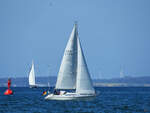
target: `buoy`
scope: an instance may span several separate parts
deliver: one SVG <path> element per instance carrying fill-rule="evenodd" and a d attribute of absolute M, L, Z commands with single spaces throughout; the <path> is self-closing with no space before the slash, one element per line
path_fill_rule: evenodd
<path fill-rule="evenodd" d="M 12 95 L 13 93 L 14 92 L 10 89 L 7 89 L 4 93 L 4 95 Z"/>
<path fill-rule="evenodd" d="M 10 89 L 11 83 L 11 79 L 8 79 L 8 88 L 4 93 L 4 95 L 12 95 L 13 93 L 14 92 Z"/>

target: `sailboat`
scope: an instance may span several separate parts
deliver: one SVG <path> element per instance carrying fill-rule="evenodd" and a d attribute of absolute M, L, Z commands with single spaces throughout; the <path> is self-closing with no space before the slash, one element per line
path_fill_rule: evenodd
<path fill-rule="evenodd" d="M 35 77 L 34 64 L 32 60 L 32 65 L 29 75 L 29 84 L 30 88 L 36 88 L 37 86 L 35 83 Z"/>
<path fill-rule="evenodd" d="M 120 73 L 120 78 L 124 78 L 123 68 L 122 70 L 121 68 Z"/>
<path fill-rule="evenodd" d="M 124 74 L 123 66 L 121 66 L 120 73 L 120 78 L 122 79 L 126 77 Z"/>
<path fill-rule="evenodd" d="M 73 29 L 66 47 L 64 53 L 58 75 L 56 85 L 54 91 L 54 93 L 48 94 L 45 98 L 45 99 L 54 100 L 69 100 L 80 99 L 84 98 L 95 97 L 96 95 L 95 90 L 92 84 L 92 82 L 88 69 L 86 62 L 81 45 L 78 35 L 77 26 L 77 25 L 75 22 Z M 70 90 L 68 89 L 75 90 L 73 93 L 65 90 Z"/>

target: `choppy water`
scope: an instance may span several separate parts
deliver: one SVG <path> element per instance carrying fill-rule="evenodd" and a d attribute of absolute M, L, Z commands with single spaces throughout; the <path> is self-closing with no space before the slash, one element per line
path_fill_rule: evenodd
<path fill-rule="evenodd" d="M 44 100 L 44 96 L 42 96 L 42 92 L 48 88 L 29 89 L 31 88 L 21 88 L 17 87 L 19 88 L 12 88 L 15 93 L 13 94 L 15 95 L 7 96 L 3 95 L 3 91 L 4 92 L 6 88 L 0 88 L 0 113 L 150 113 L 150 88 L 146 87 L 140 88 L 136 87 L 123 88 L 119 87 L 115 88 L 110 88 L 104 87 L 96 88 L 96 91 L 101 93 L 95 99 L 88 101 L 50 101 Z"/>

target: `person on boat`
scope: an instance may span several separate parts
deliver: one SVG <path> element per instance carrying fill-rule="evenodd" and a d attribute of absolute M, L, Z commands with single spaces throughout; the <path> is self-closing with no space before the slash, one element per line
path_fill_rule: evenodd
<path fill-rule="evenodd" d="M 57 93 L 56 89 L 54 89 L 54 95 L 58 94 Z"/>
<path fill-rule="evenodd" d="M 55 89 L 54 90 L 54 95 L 59 95 L 61 93 Z"/>

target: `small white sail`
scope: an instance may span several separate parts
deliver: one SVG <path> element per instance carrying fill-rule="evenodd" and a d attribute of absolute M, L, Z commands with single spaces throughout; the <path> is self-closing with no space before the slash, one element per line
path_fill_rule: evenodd
<path fill-rule="evenodd" d="M 76 25 L 75 25 L 70 36 L 69 40 L 65 49 L 64 55 L 61 63 L 60 69 L 58 75 L 57 81 L 56 83 L 56 87 L 54 88 L 59 89 L 75 89 L 76 83 L 76 73 L 77 57 L 77 44 L 76 31 L 77 33 L 76 29 Z"/>
<path fill-rule="evenodd" d="M 79 39 L 80 38 L 77 38 L 78 42 L 78 55 L 77 59 L 78 57 L 77 68 L 77 78 L 76 82 L 77 80 L 76 87 L 76 93 L 81 94 L 95 94 L 95 91 L 93 87 L 92 80 L 91 80 L 87 65 L 85 59 L 82 49 Z"/>
<path fill-rule="evenodd" d="M 35 78 L 34 65 L 33 61 L 32 60 L 32 65 L 29 75 L 29 84 L 30 86 L 34 86 L 35 84 Z"/>

